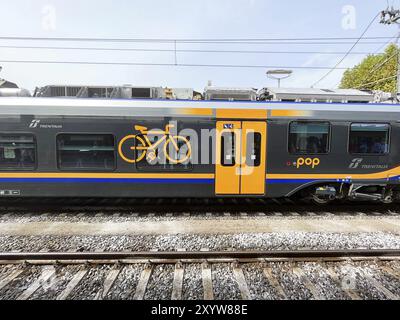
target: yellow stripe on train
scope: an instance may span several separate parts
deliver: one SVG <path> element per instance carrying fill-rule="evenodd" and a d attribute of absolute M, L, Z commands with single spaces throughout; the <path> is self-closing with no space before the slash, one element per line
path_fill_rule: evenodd
<path fill-rule="evenodd" d="M 182 179 L 213 179 L 215 175 L 213 174 L 183 174 L 179 173 L 175 174 L 142 174 L 120 173 L 56 173 L 0 173 L 0 178 L 108 178 L 131 179 L 129 178 L 138 179 L 175 179 L 173 178 Z"/>
<path fill-rule="evenodd" d="M 357 174 L 315 174 L 266 174 L 266 179 L 322 179 L 320 180 L 327 179 L 361 179 L 368 180 L 381 179 L 385 179 L 393 177 L 400 175 L 400 166 L 392 169 L 385 171 L 375 173 Z"/>

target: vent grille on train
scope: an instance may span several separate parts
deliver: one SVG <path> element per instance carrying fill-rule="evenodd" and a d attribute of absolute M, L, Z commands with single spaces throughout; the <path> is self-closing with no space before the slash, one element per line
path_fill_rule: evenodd
<path fill-rule="evenodd" d="M 146 99 L 146 98 L 148 99 L 152 98 L 152 92 L 151 88 L 132 88 L 132 98 L 136 98 L 141 99 L 139 98 Z"/>
<path fill-rule="evenodd" d="M 210 100 L 221 100 L 240 101 L 249 101 L 253 100 L 251 96 L 247 94 L 223 94 L 219 93 L 221 94 L 213 94 L 209 95 Z"/>

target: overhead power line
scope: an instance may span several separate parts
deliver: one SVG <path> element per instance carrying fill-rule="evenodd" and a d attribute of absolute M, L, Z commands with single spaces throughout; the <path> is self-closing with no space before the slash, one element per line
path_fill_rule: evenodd
<path fill-rule="evenodd" d="M 377 70 L 379 70 L 381 68 L 388 62 L 392 59 L 395 58 L 397 58 L 398 54 L 398 52 L 396 52 L 396 53 L 388 58 L 384 61 L 383 62 L 383 58 L 376 64 L 375 64 L 367 74 L 366 77 L 367 77 Z M 364 83 L 360 85 L 360 87 L 365 86 L 372 83 L 364 84 L 366 83 Z"/>
<path fill-rule="evenodd" d="M 392 59 L 395 58 L 397 58 L 399 53 L 397 52 L 391 56 L 384 61 L 381 61 L 384 59 L 382 59 L 374 66 L 373 67 L 368 74 L 368 75 L 374 72 L 382 67 L 388 62 Z"/>
<path fill-rule="evenodd" d="M 311 54 L 332 55 L 336 55 L 345 54 L 345 52 L 337 52 L 315 51 L 274 51 L 252 50 L 214 50 L 180 49 L 165 49 L 157 48 L 153 49 L 145 48 L 116 48 L 94 47 L 69 47 L 47 46 L 26 46 L 4 45 L 0 45 L 0 48 L 9 49 L 30 49 L 53 50 L 73 50 L 96 51 L 117 51 L 148 52 L 167 52 L 190 53 L 232 53 L 255 54 Z M 368 52 L 352 52 L 351 55 L 360 55 L 373 54 Z"/>
<path fill-rule="evenodd" d="M 375 53 L 373 54 L 377 54 L 379 52 L 384 48 L 390 43 L 398 37 L 398 33 L 397 33 L 393 36 L 381 46 L 373 52 Z"/>
<path fill-rule="evenodd" d="M 89 65 L 110 65 L 133 66 L 169 66 L 190 67 L 231 68 L 252 68 L 275 69 L 283 69 L 287 68 L 294 69 L 315 69 L 324 70 L 331 69 L 331 67 L 325 66 L 282 66 L 260 65 L 245 65 L 223 64 L 202 64 L 162 63 L 147 63 L 125 62 L 100 62 L 78 61 L 58 61 L 36 60 L 0 60 L 1 63 L 9 63 L 32 64 L 66 64 Z M 349 68 L 341 67 L 340 69 L 345 70 Z"/>
<path fill-rule="evenodd" d="M 397 76 L 398 75 L 394 75 L 389 77 L 388 77 L 371 82 L 359 85 L 360 86 L 354 87 L 357 89 L 364 89 L 368 86 L 374 84 L 385 81 L 386 80 L 393 79 L 391 78 L 396 78 Z"/>
<path fill-rule="evenodd" d="M 332 73 L 334 70 L 338 70 L 339 69 L 339 65 L 347 58 L 352 51 L 363 38 L 366 33 L 378 17 L 381 14 L 379 13 L 374 16 L 374 17 L 371 21 L 367 26 L 361 35 L 355 42 L 345 55 L 341 58 L 339 62 L 330 70 L 325 74 L 317 81 L 312 85 L 312 87 L 316 86 L 319 83 Z"/>
<path fill-rule="evenodd" d="M 236 39 L 234 38 L 212 39 L 174 39 L 128 38 L 107 38 L 63 37 L 30 37 L 8 36 L 0 36 L 0 40 L 34 41 L 43 41 L 86 42 L 139 42 L 154 43 L 186 43 L 261 43 L 276 42 L 309 41 L 311 42 L 316 41 L 341 41 L 346 40 L 351 41 L 358 39 L 351 37 L 326 37 L 304 38 L 240 38 Z M 378 36 L 376 37 L 367 37 L 363 40 L 383 40 L 388 39 L 391 37 Z"/>
<path fill-rule="evenodd" d="M 394 35 L 386 42 L 372 53 L 372 55 L 376 55 L 377 54 L 390 43 L 394 43 L 392 44 L 396 43 L 391 41 L 396 39 L 398 37 L 398 33 L 397 33 Z M 377 70 L 376 67 L 383 61 L 384 57 L 382 57 L 382 59 L 377 63 L 373 66 L 368 74 L 369 76 L 373 71 Z M 337 87 L 340 85 L 341 81 L 340 79 L 339 81 L 335 87 Z M 349 54 L 354 54 L 354 52 L 350 52 Z M 386 63 L 390 58 L 389 59 L 382 64 L 382 65 Z M 365 54 L 371 55 L 371 53 L 367 53 Z M 380 53 L 383 54 L 384 52 Z"/>

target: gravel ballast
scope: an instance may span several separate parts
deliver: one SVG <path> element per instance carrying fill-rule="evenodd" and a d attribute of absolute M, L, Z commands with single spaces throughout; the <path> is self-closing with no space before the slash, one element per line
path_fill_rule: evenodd
<path fill-rule="evenodd" d="M 212 277 L 214 296 L 214 300 L 237 300 L 241 299 L 241 296 L 238 285 L 235 280 L 231 269 L 229 265 L 223 264 L 213 264 L 212 267 Z"/>
<path fill-rule="evenodd" d="M 90 300 L 98 298 L 102 291 L 103 287 L 104 281 L 107 275 L 107 272 L 113 267 L 110 265 L 101 265 L 99 266 L 95 266 L 91 267 L 87 273 L 78 285 L 74 289 L 68 297 L 69 300 Z"/>
<path fill-rule="evenodd" d="M 87 251 L 103 250 L 108 251 L 146 251 L 154 249 L 161 251 L 169 251 L 183 248 L 189 251 L 196 251 L 206 248 L 213 250 L 243 249 L 250 250 L 284 250 L 307 249 L 331 250 L 336 249 L 400 249 L 400 235 L 389 233 L 355 233 L 349 234 L 327 233 L 268 233 L 266 234 L 207 235 L 189 235 L 153 236 L 75 236 L 71 237 L 49 236 L 0 236 L 0 252 L 21 251 L 34 252 L 42 250 L 55 251 L 66 251 L 70 250 Z"/>
<path fill-rule="evenodd" d="M 281 298 L 274 287 L 270 284 L 263 273 L 263 269 L 259 265 L 255 264 L 250 264 L 243 266 L 243 272 L 245 276 L 252 298 L 256 300 L 273 300 Z"/>
<path fill-rule="evenodd" d="M 105 300 L 129 300 L 133 299 L 140 276 L 143 269 L 143 265 L 133 265 L 125 266 L 121 271 L 118 276 L 113 285 L 113 289 L 106 295 Z"/>
<path fill-rule="evenodd" d="M 174 265 L 156 265 L 153 270 L 151 275 L 149 281 L 145 295 L 145 300 L 167 300 L 171 299 L 173 283 L 174 271 Z"/>
<path fill-rule="evenodd" d="M 185 264 L 185 270 L 183 282 L 183 287 L 182 298 L 185 300 L 202 300 L 204 296 L 203 285 L 202 281 L 201 264 Z"/>

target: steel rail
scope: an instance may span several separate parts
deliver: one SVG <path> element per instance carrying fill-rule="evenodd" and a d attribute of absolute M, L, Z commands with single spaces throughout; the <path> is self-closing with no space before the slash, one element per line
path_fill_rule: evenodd
<path fill-rule="evenodd" d="M 358 258 L 362 257 L 375 258 L 400 258 L 400 249 L 355 249 L 351 250 L 284 250 L 262 251 L 170 251 L 130 252 L 4 252 L 0 253 L 0 261 L 49 261 L 53 260 L 60 261 L 64 260 L 72 261 L 77 260 L 81 261 L 138 260 L 155 260 L 159 259 L 172 260 L 191 260 L 234 259 L 242 260 L 249 259 L 319 259 L 342 258 Z"/>

